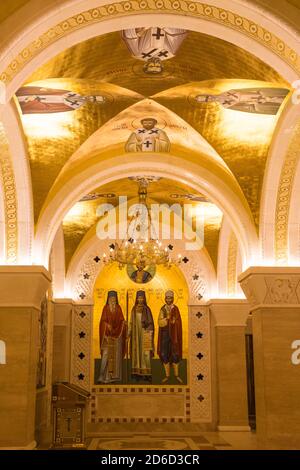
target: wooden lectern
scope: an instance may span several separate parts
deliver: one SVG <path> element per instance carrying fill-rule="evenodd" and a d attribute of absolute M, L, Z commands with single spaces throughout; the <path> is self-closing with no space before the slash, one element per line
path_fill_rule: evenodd
<path fill-rule="evenodd" d="M 53 443 L 52 448 L 57 449 L 86 449 L 85 442 L 86 411 L 87 403 L 90 393 L 83 389 L 74 385 L 67 383 L 58 383 L 53 385 L 52 396 L 53 420 Z"/>

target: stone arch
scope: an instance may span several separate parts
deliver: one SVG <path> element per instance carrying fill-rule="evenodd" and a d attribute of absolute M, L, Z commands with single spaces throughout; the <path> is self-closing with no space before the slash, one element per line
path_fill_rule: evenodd
<path fill-rule="evenodd" d="M 66 48 L 99 34 L 99 25 L 101 25 L 101 35 L 128 26 L 132 14 L 140 26 L 148 26 L 157 20 L 158 13 L 160 21 L 166 25 L 178 26 L 212 35 L 240 46 L 252 53 L 255 48 L 257 57 L 269 64 L 291 83 L 298 78 L 300 69 L 299 42 L 295 28 L 278 16 L 276 8 L 270 13 L 264 6 L 243 1 L 214 1 L 214 5 L 209 5 L 196 1 L 186 2 L 182 0 L 172 3 L 165 0 L 161 0 L 154 11 L 148 0 L 141 2 L 126 1 L 115 3 L 105 0 L 95 0 L 70 2 L 65 0 L 58 6 L 57 2 L 50 0 L 44 3 L 41 15 L 36 16 L 36 1 L 32 0 L 21 10 L 31 18 L 18 32 L 12 41 L 12 32 L 19 28 L 18 12 L 2 24 L 3 36 L 7 38 L 2 51 L 1 58 L 2 68 L 0 72 L 0 79 L 6 84 L 7 98 L 11 97 L 32 71 Z M 21 256 L 23 262 L 30 262 L 30 248 L 27 243 L 30 238 L 29 220 L 20 222 L 21 232 L 26 231 L 25 240 L 26 253 Z M 268 221 L 262 224 L 262 236 L 263 252 L 268 260 L 272 247 L 265 247 L 266 241 L 275 238 L 268 236 Z M 285 8 L 291 21 L 295 20 L 295 11 L 286 3 Z M 263 199 L 267 200 L 270 193 L 266 182 Z M 266 211 L 262 210 L 262 219 L 266 218 Z M 28 193 L 25 200 L 30 201 Z M 23 247 L 23 240 L 19 243 Z M 268 12 L 268 18 L 264 13 Z"/>
<path fill-rule="evenodd" d="M 10 39 L 4 47 L 2 63 L 3 67 L 0 79 L 8 85 L 8 96 L 12 95 L 30 73 L 44 62 L 68 47 L 99 34 L 99 23 L 102 34 L 127 27 L 132 14 L 136 22 L 145 27 L 156 22 L 158 13 L 161 24 L 180 27 L 209 34 L 241 46 L 252 53 L 255 48 L 257 56 L 277 70 L 284 77 L 291 82 L 297 78 L 297 73 L 300 68 L 300 61 L 297 48 L 298 44 L 294 28 L 290 27 L 274 15 L 265 20 L 262 7 L 234 1 L 216 1 L 214 5 L 208 5 L 201 2 L 180 0 L 172 3 L 166 0 L 160 0 L 154 9 L 151 0 L 140 2 L 134 0 L 115 2 L 96 0 L 70 2 L 65 0 L 58 6 L 56 2 L 48 2 L 45 13 L 38 17 L 34 15 L 19 34 L 18 41 L 12 42 L 10 34 L 12 26 L 12 19 L 3 24 L 3 36 L 7 32 Z"/>
<path fill-rule="evenodd" d="M 68 270 L 65 283 L 66 289 L 65 295 L 77 301 L 83 300 L 91 302 L 92 300 L 94 284 L 104 265 L 103 261 L 97 261 L 97 257 L 107 250 L 108 240 L 101 240 L 97 237 L 95 227 L 92 227 L 85 237 L 75 253 Z M 211 260 L 205 249 L 192 252 L 186 250 L 184 240 L 174 240 L 174 251 L 172 254 L 176 260 L 178 253 L 189 260 L 186 264 L 182 262 L 179 268 L 184 276 L 189 290 L 189 303 L 194 305 L 200 302 L 202 298 L 208 299 L 212 297 L 216 291 L 216 275 Z"/>
<path fill-rule="evenodd" d="M 52 243 L 58 228 L 65 215 L 78 200 L 96 187 L 118 179 L 134 175 L 136 176 L 151 175 L 163 177 L 179 181 L 204 194 L 222 210 L 229 218 L 232 224 L 232 229 L 240 240 L 244 267 L 250 265 L 252 260 L 257 254 L 258 241 L 251 215 L 249 209 L 238 196 L 238 186 L 236 187 L 237 195 L 223 180 L 208 169 L 169 154 L 149 154 L 146 161 L 143 154 L 131 154 L 130 159 L 125 160 L 122 156 L 101 161 L 97 161 L 65 183 L 49 202 L 42 213 L 37 226 L 35 245 L 35 262 L 47 265 Z"/>

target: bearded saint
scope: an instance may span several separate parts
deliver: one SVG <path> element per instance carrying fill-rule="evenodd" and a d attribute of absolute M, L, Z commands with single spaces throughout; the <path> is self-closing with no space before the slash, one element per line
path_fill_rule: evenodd
<path fill-rule="evenodd" d="M 286 89 L 272 88 L 248 88 L 244 89 L 233 89 L 218 95 L 199 95 L 194 98 L 199 103 L 218 103 L 227 109 L 243 112 L 257 114 L 276 115 L 285 98 L 290 91 Z"/>
<path fill-rule="evenodd" d="M 151 310 L 148 306 L 146 300 L 145 291 L 137 291 L 135 304 L 133 308 L 132 308 L 128 335 L 130 339 L 130 354 L 132 365 L 131 375 L 150 381 L 152 376 L 151 367 L 151 359 L 154 354 L 154 323 Z"/>
<path fill-rule="evenodd" d="M 166 28 L 152 27 L 150 28 L 135 28 L 127 29 L 122 31 L 122 37 L 133 57 L 146 62 L 151 61 L 155 58 L 161 62 L 170 59 L 174 57 L 182 43 L 188 34 L 186 30 L 178 28 Z"/>
<path fill-rule="evenodd" d="M 122 379 L 122 359 L 124 358 L 126 350 L 126 327 L 124 318 L 121 307 L 118 303 L 118 296 L 116 291 L 109 291 L 106 304 L 103 309 L 99 327 L 100 350 L 101 354 L 101 367 L 98 382 L 105 383 L 120 382 Z"/>
<path fill-rule="evenodd" d="M 179 376 L 179 364 L 182 359 L 182 323 L 179 309 L 174 303 L 174 292 L 170 290 L 165 293 L 165 304 L 160 310 L 158 321 L 159 328 L 158 339 L 158 354 L 164 366 L 165 372 L 165 377 L 163 380 L 163 384 L 169 380 L 172 365 L 174 369 L 174 376 L 178 382 L 182 383 L 182 380 Z"/>
<path fill-rule="evenodd" d="M 162 152 L 169 153 L 171 146 L 170 141 L 167 135 L 163 130 L 156 127 L 157 120 L 153 118 L 145 118 L 140 121 L 143 127 L 138 129 L 131 134 L 125 146 L 125 152 Z"/>

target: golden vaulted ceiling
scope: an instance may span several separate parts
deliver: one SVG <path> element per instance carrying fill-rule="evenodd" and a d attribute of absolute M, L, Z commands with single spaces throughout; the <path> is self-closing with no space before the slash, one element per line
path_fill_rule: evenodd
<path fill-rule="evenodd" d="M 76 165 L 89 165 L 89 157 L 120 150 L 125 154 L 124 146 L 128 137 L 142 117 L 151 115 L 151 111 L 168 134 L 173 144 L 172 151 L 182 148 L 195 159 L 206 156 L 223 166 L 240 187 L 251 210 L 256 228 L 259 223 L 259 206 L 265 166 L 276 123 L 285 104 L 276 115 L 253 114 L 226 109 L 216 102 L 198 103 L 194 97 L 203 94 L 218 95 L 234 89 L 257 88 L 281 88 L 289 90 L 290 86 L 270 67 L 242 49 L 220 39 L 199 33 L 189 32 L 175 57 L 164 62 L 163 74 L 148 75 L 143 72 L 143 63 L 132 56 L 123 41 L 119 31 L 94 38 L 66 50 L 37 70 L 29 77 L 24 85 L 70 91 L 84 96 L 103 95 L 106 101 L 102 104 L 88 103 L 73 111 L 50 114 L 23 114 L 22 119 L 28 147 L 32 178 L 35 220 L 37 221 L 51 189 L 59 184 L 61 177 L 75 170 Z M 129 199 L 135 198 L 136 186 L 128 178 L 96 189 L 92 193 L 115 196 L 79 201 L 66 217 L 63 224 L 66 246 L 67 265 L 81 240 L 96 222 L 95 209 L 99 202 L 108 201 L 117 204 L 118 195 L 127 195 Z M 217 208 L 213 211 L 213 205 L 204 201 L 200 204 L 209 204 L 211 212 L 206 221 L 206 247 L 216 267 L 217 251 L 219 234 L 222 218 Z M 158 202 L 173 202 L 172 194 L 190 194 L 201 197 L 189 188 L 167 180 L 163 179 L 152 186 L 150 198 Z"/>

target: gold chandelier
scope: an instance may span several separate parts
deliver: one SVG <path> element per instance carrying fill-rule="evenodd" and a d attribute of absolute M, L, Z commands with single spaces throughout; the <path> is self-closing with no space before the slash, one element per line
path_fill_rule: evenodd
<path fill-rule="evenodd" d="M 171 253 L 174 247 L 170 244 L 164 247 L 162 243 L 156 235 L 154 225 L 151 218 L 151 212 L 147 203 L 147 192 L 148 186 L 152 179 L 147 177 L 137 178 L 139 185 L 138 196 L 139 194 L 139 206 L 141 211 L 136 213 L 130 222 L 127 232 L 127 237 L 119 243 L 117 241 L 110 245 L 109 255 L 103 254 L 102 260 L 105 264 L 117 262 L 120 269 L 128 265 L 141 266 L 153 266 L 162 265 L 168 268 L 175 264 L 181 264 L 182 258 L 180 253 L 176 259 L 172 258 Z M 150 232 L 150 238 L 148 235 Z"/>

